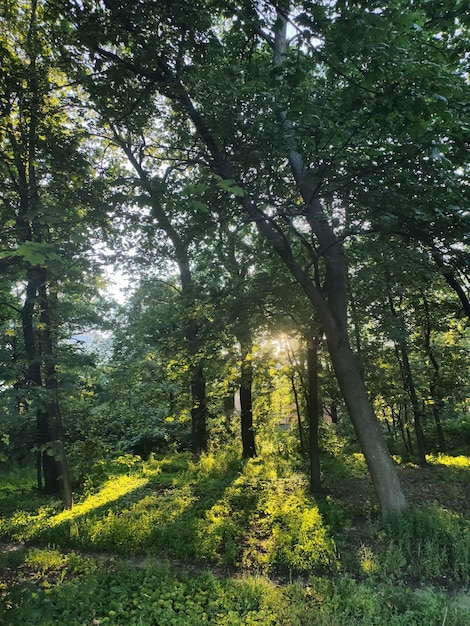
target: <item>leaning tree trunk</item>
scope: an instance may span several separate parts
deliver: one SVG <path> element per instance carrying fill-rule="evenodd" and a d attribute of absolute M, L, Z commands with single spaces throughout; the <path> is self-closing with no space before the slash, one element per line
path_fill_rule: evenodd
<path fill-rule="evenodd" d="M 406 507 L 406 501 L 395 466 L 390 456 L 379 424 L 367 394 L 353 353 L 345 338 L 331 333 L 327 337 L 329 351 L 338 382 L 356 433 L 365 457 L 377 495 L 384 516 L 402 512 Z"/>

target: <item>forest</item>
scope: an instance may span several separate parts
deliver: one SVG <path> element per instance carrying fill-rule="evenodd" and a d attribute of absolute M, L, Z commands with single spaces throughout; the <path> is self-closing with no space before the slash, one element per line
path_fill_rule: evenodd
<path fill-rule="evenodd" d="M 470 14 L 464 0 L 0 0 L 0 623 L 9 626 L 181 625 L 378 626 L 464 626 L 470 622 L 470 67 Z"/>

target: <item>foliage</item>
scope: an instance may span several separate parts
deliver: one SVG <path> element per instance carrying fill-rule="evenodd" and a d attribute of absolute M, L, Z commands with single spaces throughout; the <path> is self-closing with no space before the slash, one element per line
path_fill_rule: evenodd
<path fill-rule="evenodd" d="M 1 565 L 2 573 L 8 573 L 8 565 L 19 565 L 21 573 L 16 582 L 8 591 L 3 590 L 1 600 L 10 626 L 36 624 L 41 626 L 93 624 L 167 624 L 171 626 L 205 623 L 219 625 L 230 623 L 242 625 L 281 624 L 291 626 L 327 626 L 345 624 L 376 626 L 386 623 L 395 626 L 418 626 L 424 622 L 432 626 L 444 623 L 451 626 L 465 626 L 469 611 L 468 598 L 461 594 L 448 595 L 430 588 L 416 590 L 387 583 L 371 585 L 343 577 L 333 582 L 323 578 L 310 577 L 306 583 L 296 582 L 280 585 L 260 576 L 220 579 L 209 573 L 174 573 L 166 566 L 148 560 L 142 568 L 130 563 L 119 565 L 97 563 L 74 554 L 62 555 L 57 552 L 35 550 L 17 555 Z"/>
<path fill-rule="evenodd" d="M 300 584 L 275 586 L 263 577 L 221 581 L 211 576 L 184 577 L 154 565 L 125 571 L 49 549 L 1 557 L 7 574 L 2 596 L 13 623 L 179 623 L 460 624 L 468 614 L 468 603 L 425 586 L 469 584 L 470 529 L 466 518 L 470 439 L 469 369 L 468 88 L 468 17 L 462 1 L 332 2 L 160 2 L 12 0 L 1 4 L 0 149 L 0 468 L 2 472 L 0 532 L 4 538 L 45 545 L 175 559 L 283 576 L 304 575 Z M 306 418 L 299 414 L 296 431 L 290 424 L 297 408 L 307 412 L 307 393 L 294 408 L 293 383 L 305 389 L 303 347 L 282 355 L 285 333 L 303 340 L 319 328 L 321 401 L 340 424 L 321 427 L 324 498 L 308 495 L 298 437 Z M 65 439 L 76 496 L 76 508 L 66 511 L 33 489 L 33 470 L 7 467 L 13 461 L 28 462 L 39 447 L 51 450 L 50 440 Z M 245 463 L 226 445 L 239 430 L 228 398 L 249 379 L 260 456 Z M 108 244 L 117 264 L 129 271 L 131 296 L 120 310 L 100 300 L 99 257 L 109 262 Z M 103 323 L 112 331 L 106 360 L 81 345 L 76 335 Z M 407 478 L 413 511 L 380 522 L 365 457 L 384 510 L 406 508 L 395 473 Z M 187 453 L 199 408 L 205 429 L 197 452 L 205 448 L 206 399 L 212 452 L 193 460 Z M 49 472 L 53 456 L 44 454 L 44 478 L 55 493 L 59 471 Z M 385 433 L 397 464 L 388 458 L 381 434 Z M 415 429 L 421 467 L 400 460 L 415 460 Z M 347 402 L 342 407 L 332 363 Z M 346 404 L 356 428 L 343 419 Z M 381 422 L 376 427 L 369 397 Z M 282 25 L 289 23 L 285 48 Z"/>
<path fill-rule="evenodd" d="M 72 511 L 61 511 L 58 501 L 31 499 L 31 492 L 21 492 L 12 479 L 2 498 L 1 537 L 58 547 L 45 549 L 35 548 L 4 554 L 0 561 L 1 599 L 10 624 L 79 624 L 89 621 L 114 624 L 143 623 L 189 624 L 202 619 L 209 623 L 322 625 L 443 624 L 465 625 L 470 609 L 465 593 L 444 593 L 431 585 L 458 588 L 469 581 L 470 527 L 464 516 L 438 506 L 422 506 L 383 525 L 374 508 L 358 498 L 351 503 L 349 494 L 362 490 L 367 479 L 362 456 L 348 453 L 335 441 L 328 461 L 331 495 L 315 500 L 306 494 L 306 480 L 292 468 L 290 461 L 276 455 L 276 445 L 259 457 L 242 463 L 238 455 L 229 449 L 194 460 L 187 454 L 175 453 L 143 460 L 129 455 L 102 463 L 91 491 L 84 493 Z M 446 472 L 446 487 L 465 484 L 469 463 L 468 457 L 429 457 L 437 472 Z M 190 565 L 185 574 L 184 561 L 239 568 L 248 573 L 241 577 L 217 578 Z M 60 550 L 64 548 L 112 552 L 115 556 L 96 560 Z M 13 494 L 29 504 L 18 511 L 3 505 Z M 178 573 L 164 563 L 165 559 L 179 559 Z M 264 576 L 275 573 L 277 585 Z M 134 555 L 132 559 L 116 565 L 126 555 Z"/>
<path fill-rule="evenodd" d="M 153 624 L 185 625 L 202 622 L 212 624 L 286 624 L 291 626 L 345 624 L 379 625 L 384 624 L 417 626 L 424 620 L 432 626 L 442 623 L 443 615 L 448 625 L 459 626 L 465 623 L 468 607 L 463 595 L 447 598 L 444 594 L 428 589 L 417 592 L 388 584 L 374 588 L 346 577 L 332 585 L 328 580 L 311 577 L 307 584 L 293 583 L 281 586 L 259 576 L 219 579 L 208 573 L 175 573 L 165 566 L 148 561 L 142 568 L 130 563 L 119 566 L 104 562 L 100 564 L 74 554 L 64 555 L 56 552 L 35 550 L 15 555 L 2 564 L 2 573 L 8 573 L 9 565 L 18 564 L 21 572 L 15 585 L 7 594 L 3 593 L 2 602 L 10 625 L 37 624 L 44 626 L 55 624 Z"/>

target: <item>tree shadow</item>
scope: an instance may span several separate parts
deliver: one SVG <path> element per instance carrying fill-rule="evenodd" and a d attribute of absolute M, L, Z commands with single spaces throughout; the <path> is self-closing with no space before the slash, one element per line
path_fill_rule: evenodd
<path fill-rule="evenodd" d="M 226 489 L 240 473 L 241 465 L 240 459 L 234 458 L 222 469 L 216 466 L 205 471 L 188 460 L 185 470 L 180 461 L 169 463 L 164 458 L 153 474 L 150 467 L 145 478 L 138 474 L 115 478 L 116 489 L 113 493 L 113 482 L 105 483 L 102 488 L 69 511 L 63 511 L 52 514 L 43 507 L 54 506 L 50 499 L 41 499 L 32 510 L 16 513 L 11 521 L 5 524 L 8 539 L 24 541 L 29 544 L 52 545 L 66 548 L 116 552 L 120 554 L 158 554 L 177 559 L 194 558 L 197 552 L 196 545 L 197 528 L 206 513 L 223 495 Z"/>

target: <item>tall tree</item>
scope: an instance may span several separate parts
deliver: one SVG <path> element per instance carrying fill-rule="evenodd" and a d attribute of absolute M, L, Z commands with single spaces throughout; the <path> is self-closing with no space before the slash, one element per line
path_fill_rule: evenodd
<path fill-rule="evenodd" d="M 0 210 L 4 225 L 0 239 L 2 262 L 9 267 L 13 284 L 21 294 L 19 305 L 21 320 L 22 345 L 17 341 L 17 363 L 23 356 L 25 366 L 16 383 L 16 392 L 22 409 L 35 413 L 37 426 L 38 482 L 47 492 L 55 493 L 64 488 L 67 507 L 72 505 L 64 451 L 64 437 L 58 390 L 57 352 L 58 332 L 58 294 L 67 279 L 66 266 L 76 266 L 93 226 L 89 220 L 91 183 L 87 161 L 79 146 L 84 134 L 76 118 L 64 112 L 71 102 L 67 97 L 66 79 L 50 46 L 51 38 L 46 4 L 40 0 L 20 0 L 2 4 L 2 17 L 10 28 L 0 30 L 0 55 L 2 60 L 0 119 L 0 167 L 4 183 L 0 196 Z"/>
<path fill-rule="evenodd" d="M 417 3 L 410 13 L 399 3 L 383 6 L 363 2 L 254 4 L 240 3 L 157 3 L 123 2 L 110 0 L 103 3 L 68 3 L 91 51 L 90 61 L 100 72 L 95 78 L 103 90 L 112 89 L 122 115 L 153 101 L 156 126 L 162 105 L 172 108 L 172 130 L 179 146 L 186 145 L 201 169 L 211 172 L 212 181 L 238 200 L 241 220 L 251 219 L 309 298 L 324 332 L 337 379 L 363 449 L 384 515 L 403 510 L 406 502 L 363 383 L 348 337 L 347 314 L 348 294 L 343 239 L 356 228 L 367 229 L 373 218 L 380 228 L 385 224 L 375 210 L 378 196 L 395 206 L 425 181 L 428 193 L 426 212 L 434 209 L 429 197 L 443 160 L 419 159 L 421 153 L 442 150 L 447 137 L 452 137 L 452 145 L 444 150 L 455 168 L 464 153 L 459 146 L 462 108 L 457 104 L 446 118 L 444 100 L 462 98 L 465 82 L 459 67 L 462 55 L 455 32 L 464 29 L 462 10 L 429 15 L 429 3 Z M 393 176 L 412 156 L 418 164 L 401 181 Z M 447 167 L 445 172 L 458 194 L 462 187 Z M 421 197 L 413 193 L 413 213 L 423 209 Z M 428 83 L 436 59 L 444 69 Z M 445 45 L 432 43 L 437 32 L 445 32 Z M 288 40 L 288 25 L 294 35 Z"/>
<path fill-rule="evenodd" d="M 145 146 L 145 142 L 138 145 L 132 143 L 128 135 L 126 140 L 114 127 L 114 141 L 121 147 L 135 171 L 143 194 L 139 196 L 140 204 L 146 202 L 151 212 L 150 219 L 146 229 L 148 235 L 152 222 L 156 229 L 162 231 L 172 245 L 171 257 L 177 265 L 185 314 L 185 333 L 191 370 L 190 383 L 192 401 L 191 412 L 192 434 L 192 449 L 196 456 L 207 450 L 208 439 L 207 424 L 208 412 L 204 364 L 199 337 L 201 320 L 198 320 L 197 309 L 197 283 L 194 278 L 194 265 L 191 261 L 190 247 L 196 247 L 198 243 L 194 229 L 186 228 L 180 214 L 174 211 L 174 196 L 178 197 L 178 202 L 183 204 L 183 192 L 178 193 L 178 177 L 171 185 L 171 172 L 170 168 L 161 176 L 147 168 L 148 162 L 155 158 L 160 168 L 164 168 L 163 160 L 158 151 Z"/>

